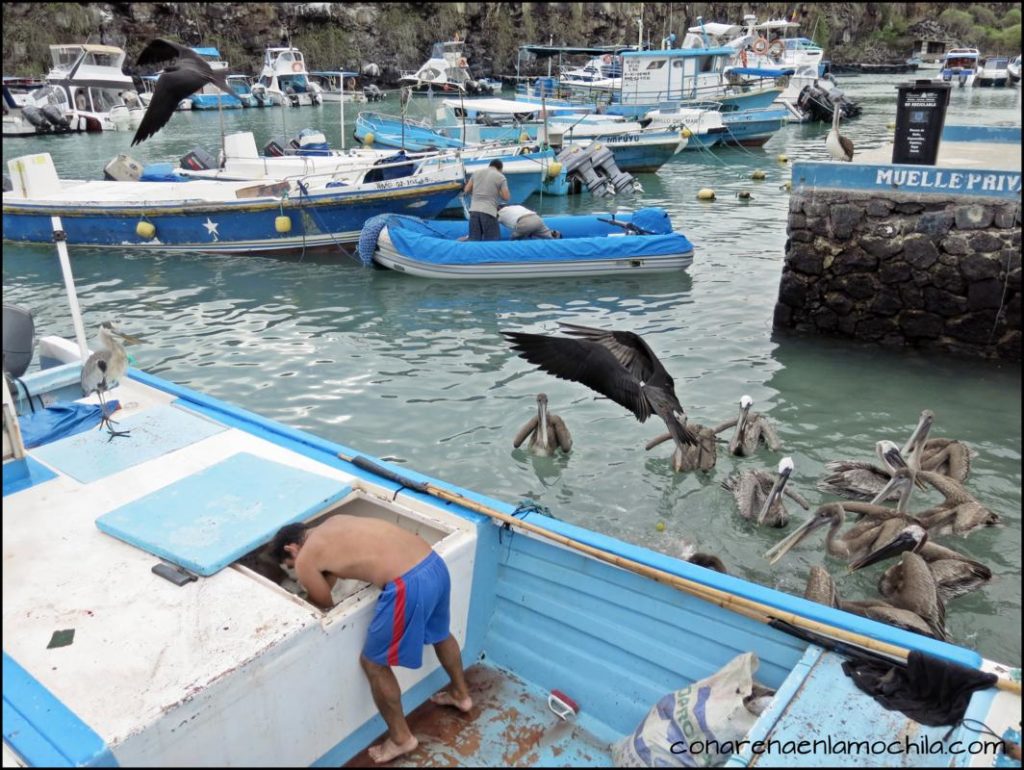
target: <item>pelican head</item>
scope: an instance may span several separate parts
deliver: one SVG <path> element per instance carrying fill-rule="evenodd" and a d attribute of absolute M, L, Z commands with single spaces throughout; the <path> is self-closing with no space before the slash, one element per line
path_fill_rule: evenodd
<path fill-rule="evenodd" d="M 894 442 L 887 440 L 883 440 L 876 443 L 876 454 L 885 467 L 889 470 L 890 474 L 894 474 L 897 470 L 909 468 L 900 448 Z M 925 489 L 925 485 L 923 481 L 914 474 L 912 478 L 914 485 L 921 489 Z"/>
<path fill-rule="evenodd" d="M 921 451 L 934 422 L 935 416 L 931 410 L 927 409 L 921 411 L 918 423 L 913 432 L 905 444 L 902 449 L 902 454 L 907 457 L 911 457 L 914 452 L 919 455 Z"/>
<path fill-rule="evenodd" d="M 891 478 L 871 501 L 871 505 L 879 505 L 886 499 L 892 491 L 898 490 L 899 494 L 896 510 L 901 513 L 906 513 L 911 492 L 914 485 L 921 485 L 916 473 L 911 467 L 902 467 L 894 470 Z"/>
<path fill-rule="evenodd" d="M 778 476 L 761 509 L 758 515 L 757 521 L 758 525 L 763 524 L 769 512 L 780 499 L 786 485 L 795 467 L 792 458 L 785 457 L 779 462 L 777 471 Z"/>
<path fill-rule="evenodd" d="M 894 538 L 873 551 L 850 563 L 848 568 L 851 572 L 895 556 L 907 551 L 917 552 L 928 540 L 927 530 L 917 524 L 911 524 L 899 532 Z"/>
<path fill-rule="evenodd" d="M 828 503 L 821 506 L 799 527 L 764 554 L 770 564 L 774 564 L 786 555 L 789 551 L 813 532 L 825 526 L 833 524 L 840 526 L 845 519 L 845 511 L 840 503 Z"/>
<path fill-rule="evenodd" d="M 748 418 L 750 410 L 753 404 L 753 399 L 748 395 L 743 395 L 739 402 L 739 414 L 732 439 L 730 440 L 729 451 L 735 454 L 741 442 L 743 434 Z"/>

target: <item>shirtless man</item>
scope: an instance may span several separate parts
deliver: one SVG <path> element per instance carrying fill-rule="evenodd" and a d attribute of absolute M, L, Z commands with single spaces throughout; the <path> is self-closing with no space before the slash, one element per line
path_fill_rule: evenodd
<path fill-rule="evenodd" d="M 446 565 L 425 540 L 399 526 L 378 519 L 338 514 L 311 528 L 303 524 L 289 524 L 279 530 L 272 543 L 271 554 L 276 561 L 294 569 L 311 602 L 328 611 L 333 605 L 331 589 L 337 579 L 355 579 L 370 582 L 382 588 L 360 659 L 376 705 L 388 727 L 388 738 L 368 751 L 376 763 L 386 762 L 417 749 L 418 741 L 410 731 L 402 709 L 400 688 L 391 666 L 420 668 L 424 645 L 431 644 L 451 681 L 448 687 L 430 697 L 435 704 L 452 706 L 467 713 L 473 706 L 465 681 L 459 645 L 449 630 L 450 577 Z"/>

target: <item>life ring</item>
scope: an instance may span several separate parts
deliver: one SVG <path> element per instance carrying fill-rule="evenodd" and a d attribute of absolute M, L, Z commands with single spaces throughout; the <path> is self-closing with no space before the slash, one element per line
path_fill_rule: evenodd
<path fill-rule="evenodd" d="M 763 37 L 759 37 L 751 44 L 751 49 L 754 53 L 763 54 L 768 50 L 769 45 L 767 40 Z"/>
<path fill-rule="evenodd" d="M 748 66 L 748 60 L 747 53 L 746 49 L 742 49 L 740 57 L 743 68 Z"/>
<path fill-rule="evenodd" d="M 299 62 L 294 62 L 292 65 L 292 71 L 295 72 L 301 72 L 303 68 L 302 64 Z"/>
<path fill-rule="evenodd" d="M 611 64 L 612 62 L 612 56 L 609 54 L 605 54 L 602 58 L 602 62 L 605 64 Z"/>
<path fill-rule="evenodd" d="M 774 59 L 780 58 L 783 54 L 785 50 L 785 44 L 780 40 L 774 40 L 768 47 L 767 52 L 768 56 Z"/>
<path fill-rule="evenodd" d="M 461 57 L 458 61 L 458 66 L 461 68 L 467 68 L 468 66 L 468 62 L 466 58 L 465 57 Z"/>

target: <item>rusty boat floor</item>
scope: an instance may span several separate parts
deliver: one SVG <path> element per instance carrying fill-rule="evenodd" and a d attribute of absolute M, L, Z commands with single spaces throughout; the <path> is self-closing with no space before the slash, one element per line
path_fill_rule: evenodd
<path fill-rule="evenodd" d="M 609 744 L 581 727 L 574 719 L 562 721 L 547 706 L 548 693 L 489 663 L 477 663 L 466 670 L 466 679 L 475 704 L 469 713 L 464 714 L 453 708 L 426 702 L 408 716 L 408 724 L 420 743 L 416 750 L 389 763 L 375 765 L 365 749 L 347 763 L 345 767 L 407 767 L 508 766 L 515 767 L 538 766 L 612 766 Z M 373 741 L 373 745 L 384 739 L 382 735 Z"/>

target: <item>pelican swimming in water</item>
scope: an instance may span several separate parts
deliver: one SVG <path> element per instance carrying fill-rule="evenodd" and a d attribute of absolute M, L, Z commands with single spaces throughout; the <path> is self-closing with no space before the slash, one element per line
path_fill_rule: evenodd
<path fill-rule="evenodd" d="M 672 459 L 673 469 L 678 472 L 698 470 L 703 471 L 710 471 L 715 467 L 717 460 L 717 449 L 716 434 L 729 427 L 729 423 L 711 428 L 692 422 L 687 422 L 687 429 L 697 437 L 697 444 L 681 447 L 677 445 L 673 452 Z M 672 439 L 671 434 L 666 432 L 648 442 L 644 450 L 649 450 L 662 443 Z"/>
<path fill-rule="evenodd" d="M 127 369 L 128 361 L 127 353 L 120 340 L 124 340 L 124 344 L 134 344 L 142 341 L 138 338 L 125 334 L 119 330 L 109 321 L 103 321 L 100 326 L 99 333 L 100 349 L 90 355 L 83 366 L 80 379 L 82 390 L 86 396 L 96 392 L 101 409 L 101 420 L 100 427 L 106 427 L 110 440 L 117 436 L 127 436 L 131 431 L 118 431 L 113 428 L 115 422 L 108 416 L 105 396 L 124 375 Z"/>
<path fill-rule="evenodd" d="M 893 489 L 898 489 L 902 498 L 908 496 L 911 485 L 921 479 L 943 495 L 944 502 L 914 514 L 931 535 L 953 534 L 965 537 L 980 527 L 995 526 L 1001 521 L 999 515 L 985 507 L 970 494 L 962 484 L 947 476 L 929 471 L 915 471 L 907 467 L 896 472 L 887 486 L 879 494 L 879 498 Z"/>
<path fill-rule="evenodd" d="M 541 393 L 536 396 L 537 406 L 537 414 L 528 421 L 519 431 L 513 439 L 513 445 L 516 449 L 529 437 L 529 450 L 535 454 L 542 455 L 553 455 L 558 448 L 567 453 L 572 449 L 572 437 L 562 418 L 548 411 L 548 399 L 545 393 Z"/>
<path fill-rule="evenodd" d="M 841 100 L 837 100 L 833 108 L 833 117 L 832 126 L 827 135 L 825 145 L 828 152 L 833 159 L 840 161 L 851 162 L 854 154 L 854 145 L 852 141 L 839 133 L 839 126 L 843 111 Z"/>
<path fill-rule="evenodd" d="M 817 486 L 821 491 L 854 500 L 872 500 L 890 480 L 895 469 L 907 466 L 908 462 L 918 461 L 921 454 L 913 455 L 915 448 L 920 452 L 921 442 L 926 439 L 934 419 L 934 414 L 925 409 L 921 414 L 917 425 L 901 451 L 894 442 L 887 440 L 876 442 L 875 450 L 882 467 L 870 463 L 852 460 L 837 460 L 826 462 L 825 467 L 831 473 L 818 481 Z M 895 499 L 897 492 L 892 492 L 884 499 Z"/>
<path fill-rule="evenodd" d="M 810 570 L 803 598 L 828 606 L 856 614 L 930 637 L 936 636 L 928 623 L 915 613 L 905 609 L 898 608 L 882 600 L 852 601 L 843 600 L 839 595 L 832 577 L 824 567 L 814 564 Z"/>
<path fill-rule="evenodd" d="M 783 494 L 787 495 L 805 509 L 809 509 L 809 503 L 801 496 L 786 486 L 794 468 L 793 459 L 786 457 L 779 462 L 776 476 L 762 469 L 749 469 L 729 478 L 722 482 L 722 487 L 732 492 L 737 502 L 740 514 L 745 518 L 754 520 L 757 524 L 776 527 L 784 527 L 788 522 L 789 515 L 782 501 Z"/>
<path fill-rule="evenodd" d="M 234 91 L 226 81 L 226 71 L 214 71 L 209 63 L 189 48 L 163 39 L 154 39 L 143 49 L 137 60 L 136 65 L 148 65 L 175 60 L 172 64 L 165 67 L 157 80 L 153 95 L 131 144 L 133 146 L 147 139 L 159 131 L 176 111 L 178 103 L 208 84 L 216 85 L 226 94 L 233 95 Z"/>
<path fill-rule="evenodd" d="M 561 322 L 569 338 L 516 332 L 502 332 L 522 358 L 536 365 L 542 370 L 559 378 L 579 382 L 630 410 L 642 424 L 654 413 L 663 419 L 679 450 L 696 443 L 698 438 L 686 427 L 686 417 L 675 393 L 673 380 L 655 354 L 639 335 L 626 331 L 610 331 Z"/>
<path fill-rule="evenodd" d="M 850 565 L 850 570 L 854 571 L 893 557 L 907 551 L 913 551 L 925 560 L 935 580 L 939 597 L 943 603 L 983 586 L 991 580 L 992 572 L 988 567 L 954 550 L 929 541 L 927 530 L 918 525 L 910 525 L 898 533 L 894 538 Z M 894 594 L 901 579 L 902 563 L 889 567 L 879 579 L 878 588 L 883 597 L 887 598 Z"/>
<path fill-rule="evenodd" d="M 901 556 L 901 569 L 895 576 L 890 593 L 886 598 L 895 606 L 915 613 L 927 623 L 937 638 L 947 641 L 948 637 L 945 627 L 945 607 L 939 596 L 935 578 L 924 559 L 912 551 L 904 551 Z"/>
<path fill-rule="evenodd" d="M 934 413 L 927 409 L 922 411 L 919 429 L 927 422 L 927 427 L 915 431 L 904 446 L 902 452 L 908 459 L 908 463 L 916 470 L 932 471 L 948 476 L 958 482 L 964 482 L 968 476 L 971 468 L 971 460 L 976 453 L 967 443 L 954 439 L 938 437 L 927 437 L 934 419 Z"/>
<path fill-rule="evenodd" d="M 781 443 L 774 428 L 764 416 L 758 413 L 749 411 L 754 401 L 749 395 L 743 395 L 739 402 L 739 413 L 735 421 L 735 431 L 728 447 L 730 454 L 741 456 L 752 456 L 763 443 L 772 451 L 781 451 Z"/>

